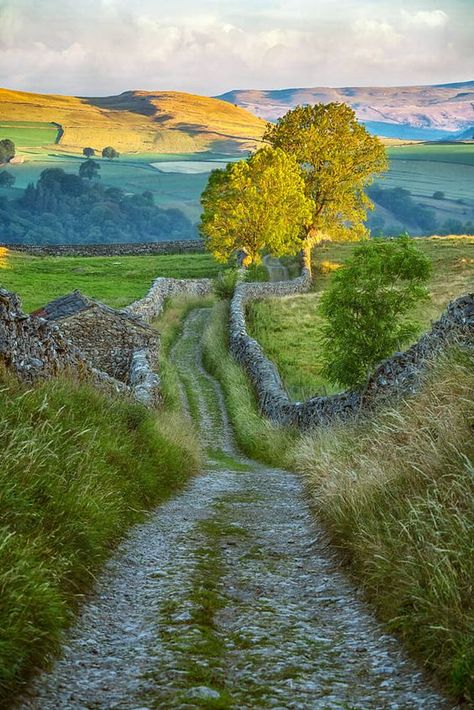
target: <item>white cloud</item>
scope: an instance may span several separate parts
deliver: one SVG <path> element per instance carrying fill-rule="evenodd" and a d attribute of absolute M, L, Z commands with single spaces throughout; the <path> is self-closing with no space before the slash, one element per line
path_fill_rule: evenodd
<path fill-rule="evenodd" d="M 235 0 L 200 0 L 199 6 L 192 0 L 108 0 L 35 0 L 0 0 L 0 85 L 29 90 L 71 93 L 82 95 L 110 94 L 133 88 L 182 90 L 213 95 L 234 88 L 273 88 L 291 86 L 436 83 L 466 79 L 465 71 L 474 58 L 471 37 L 469 4 L 461 0 L 438 0 L 439 8 L 433 9 L 430 0 L 315 0 L 241 0 L 237 11 Z"/>
<path fill-rule="evenodd" d="M 449 21 L 449 17 L 447 13 L 439 9 L 428 11 L 419 11 L 412 13 L 402 10 L 402 15 L 408 22 L 433 28 L 445 26 Z"/>

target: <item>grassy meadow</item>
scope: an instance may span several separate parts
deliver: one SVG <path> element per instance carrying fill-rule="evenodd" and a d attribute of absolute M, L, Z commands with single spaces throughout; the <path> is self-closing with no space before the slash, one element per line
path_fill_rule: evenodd
<path fill-rule="evenodd" d="M 318 356 L 318 336 L 321 319 L 317 312 L 319 295 L 329 282 L 331 271 L 351 256 L 355 243 L 328 243 L 316 247 L 313 252 L 314 292 L 278 299 L 269 299 L 250 303 L 248 307 L 248 319 L 249 331 L 260 343 L 269 357 L 275 362 L 291 397 L 297 401 L 318 393 L 331 393 L 336 389 L 321 376 L 321 362 Z M 415 315 L 424 330 L 428 329 L 431 321 L 439 316 L 449 301 L 462 294 L 474 290 L 474 237 L 453 238 L 426 238 L 417 240 L 416 244 L 431 260 L 433 271 L 428 287 L 432 299 L 419 306 Z"/>
<path fill-rule="evenodd" d="M 20 294 L 26 313 L 34 310 L 57 297 L 78 289 L 88 296 L 101 301 L 115 308 L 120 308 L 145 295 L 153 280 L 159 276 L 181 278 L 195 278 L 214 277 L 222 267 L 208 254 L 145 255 L 141 256 L 107 257 L 40 257 L 4 250 L 0 255 L 0 286 Z"/>
<path fill-rule="evenodd" d="M 17 121 L 0 121 L 0 140 L 4 139 L 8 139 L 12 140 L 20 151 L 26 148 L 44 146 L 54 144 L 58 135 L 58 127 L 51 123 L 43 122 Z"/>
<path fill-rule="evenodd" d="M 138 404 L 102 393 L 87 383 L 58 378 L 35 386 L 22 385 L 12 376 L 0 369 L 0 391 L 2 455 L 0 462 L 0 585 L 3 594 L 0 609 L 0 705 L 8 708 L 7 698 L 34 668 L 44 665 L 60 648 L 63 630 L 72 620 L 74 613 L 95 580 L 95 573 L 110 554 L 111 548 L 131 524 L 143 519 L 146 510 L 164 500 L 183 485 L 200 467 L 200 448 L 190 423 L 179 414 L 167 411 L 151 412 Z"/>

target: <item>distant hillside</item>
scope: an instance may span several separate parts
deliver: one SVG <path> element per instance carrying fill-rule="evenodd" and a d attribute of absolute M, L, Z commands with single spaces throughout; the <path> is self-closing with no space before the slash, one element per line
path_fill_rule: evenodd
<path fill-rule="evenodd" d="M 364 122 L 373 133 L 393 138 L 431 140 L 454 138 L 471 130 L 474 125 L 474 81 L 432 86 L 379 87 L 311 88 L 294 88 L 278 90 L 234 90 L 216 97 L 242 107 L 267 120 L 274 121 L 296 105 L 335 102 L 347 103 L 354 109 L 359 119 Z"/>
<path fill-rule="evenodd" d="M 44 131 L 44 124 L 59 124 L 58 147 L 68 152 L 81 152 L 83 147 L 88 146 L 100 150 L 107 145 L 112 145 L 121 152 L 186 153 L 209 150 L 234 153 L 254 147 L 261 137 L 265 126 L 264 122 L 245 110 L 218 99 L 177 92 L 159 92 L 129 91 L 116 96 L 93 98 L 37 94 L 0 89 L 0 138 L 13 126 L 20 137 L 18 143 L 21 147 L 22 130 L 25 135 L 25 146 L 32 146 L 31 136 L 37 128 L 38 145 L 42 145 L 45 134 L 50 136 L 46 143 L 55 143 L 48 132 Z M 43 132 L 38 131 L 40 123 L 43 128 Z"/>

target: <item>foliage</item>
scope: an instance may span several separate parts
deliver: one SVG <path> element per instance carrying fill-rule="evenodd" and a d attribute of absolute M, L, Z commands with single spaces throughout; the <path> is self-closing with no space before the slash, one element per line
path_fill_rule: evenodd
<path fill-rule="evenodd" d="M 326 321 L 322 328 L 323 373 L 333 382 L 349 388 L 362 385 L 372 367 L 409 341 L 419 329 L 419 325 L 406 317 L 418 302 L 428 294 L 423 285 L 430 276 L 430 262 L 408 237 L 402 237 L 394 241 L 373 240 L 359 245 L 345 267 L 333 272 L 330 287 L 321 297 L 320 310 Z"/>
<path fill-rule="evenodd" d="M 372 419 L 321 429 L 305 436 L 291 452 L 296 468 L 304 474 L 312 504 L 349 563 L 352 572 L 388 628 L 399 635 L 408 649 L 451 692 L 461 699 L 474 703 L 474 613 L 472 587 L 474 558 L 472 554 L 474 522 L 474 440 L 472 436 L 472 405 L 474 392 L 473 357 L 454 352 L 439 362 L 420 393 L 393 408 L 386 409 Z"/>
<path fill-rule="evenodd" d="M 430 263 L 423 253 L 417 249 L 408 237 L 401 237 L 393 242 L 375 240 L 359 245 L 345 267 L 334 272 L 328 290 L 321 295 L 320 312 L 326 320 L 321 330 L 323 372 L 329 380 L 347 387 L 357 387 L 363 383 L 371 369 L 379 362 L 407 343 L 418 331 L 419 325 L 406 317 L 418 302 L 428 294 L 423 285 L 430 275 Z"/>
<path fill-rule="evenodd" d="M 102 153 L 102 157 L 110 159 L 114 159 L 119 157 L 119 154 L 116 149 L 111 146 L 107 146 L 103 148 Z"/>
<path fill-rule="evenodd" d="M 80 164 L 79 171 L 79 177 L 91 181 L 91 180 L 99 178 L 100 164 L 96 161 L 90 158 L 84 162 Z"/>
<path fill-rule="evenodd" d="M 36 185 L 30 183 L 19 200 L 0 199 L 0 230 L 3 240 L 12 243 L 64 244 L 69 243 L 106 243 L 169 240 L 195 237 L 194 227 L 179 209 L 160 209 L 154 205 L 152 195 L 148 190 L 140 195 L 128 195 L 118 188 L 106 188 L 93 181 L 98 169 L 97 161 L 89 160 L 80 166 L 80 175 L 69 173 L 60 168 L 48 168 L 42 172 Z"/>
<path fill-rule="evenodd" d="M 13 186 L 15 182 L 16 177 L 9 172 L 5 170 L 4 170 L 0 172 L 0 187 L 2 187 L 9 188 Z"/>
<path fill-rule="evenodd" d="M 299 106 L 290 111 L 275 124 L 268 124 L 264 137 L 274 148 L 280 148 L 297 160 L 304 170 L 306 193 L 313 203 L 312 219 L 307 229 L 307 234 L 313 241 L 325 237 L 344 239 L 358 239 L 366 234 L 364 223 L 367 210 L 373 206 L 364 191 L 375 175 L 388 169 L 384 146 L 377 137 L 373 136 L 357 121 L 354 111 L 345 104 L 330 103 L 311 106 Z"/>
<path fill-rule="evenodd" d="M 288 156 L 282 150 L 265 147 L 246 160 L 228 164 L 226 169 L 213 171 L 201 199 L 203 210 L 200 227 L 208 248 L 219 261 L 225 262 L 238 250 L 244 249 L 248 256 L 248 263 L 258 263 L 261 259 L 262 250 L 266 249 L 275 256 L 296 252 L 301 248 L 303 227 L 309 221 L 311 214 L 311 202 L 304 194 L 304 183 L 301 170 L 292 156 Z"/>
<path fill-rule="evenodd" d="M 323 374 L 322 352 L 319 345 L 320 329 L 324 321 L 318 311 L 319 295 L 328 287 L 333 268 L 349 261 L 358 243 L 345 242 L 341 243 L 328 242 L 319 245 L 312 251 L 312 269 L 315 276 L 314 291 L 284 298 L 269 298 L 250 302 L 247 307 L 247 323 L 250 334 L 260 343 L 268 357 L 274 362 L 292 399 L 302 401 L 315 394 L 325 394 L 337 390 Z M 474 237 L 454 238 L 421 238 L 416 240 L 417 247 L 430 261 L 432 272 L 428 285 L 431 298 L 420 302 L 414 313 L 415 319 L 421 323 L 423 330 L 430 328 L 431 322 L 437 319 L 451 300 L 472 289 L 474 278 Z"/>
<path fill-rule="evenodd" d="M 16 151 L 14 142 L 10 139 L 7 138 L 0 140 L 0 164 L 4 163 L 8 163 L 15 155 L 15 151 Z"/>
<path fill-rule="evenodd" d="M 224 270 L 219 273 L 214 283 L 214 293 L 220 298 L 226 299 L 227 298 L 231 298 L 239 279 L 239 269 L 235 268 L 230 268 Z"/>
<path fill-rule="evenodd" d="M 445 198 L 445 193 L 442 191 L 435 191 L 433 194 L 433 199 L 440 200 L 444 200 Z"/>
<path fill-rule="evenodd" d="M 83 155 L 88 158 L 90 158 L 94 156 L 95 155 L 95 151 L 93 148 L 89 147 L 85 147 L 83 150 Z"/>
<path fill-rule="evenodd" d="M 200 464 L 200 451 L 187 420 L 169 412 L 151 413 L 140 405 L 107 396 L 88 385 L 65 380 L 55 380 L 33 387 L 22 386 L 12 377 L 1 371 L 0 435 L 3 443 L 0 464 L 0 588 L 3 594 L 0 609 L 0 704 L 6 708 L 5 696 L 36 667 L 45 663 L 59 647 L 62 630 L 71 621 L 72 613 L 94 581 L 96 572 L 110 553 L 110 548 L 131 524 L 141 520 L 145 510 L 163 500 L 184 484 Z"/>

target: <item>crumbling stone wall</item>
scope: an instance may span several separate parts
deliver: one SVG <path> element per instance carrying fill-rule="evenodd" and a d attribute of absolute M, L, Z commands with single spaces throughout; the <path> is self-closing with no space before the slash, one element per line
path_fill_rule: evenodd
<path fill-rule="evenodd" d="M 55 324 L 50 323 L 44 319 L 32 316 L 28 316 L 23 313 L 20 299 L 17 295 L 6 290 L 0 288 L 0 359 L 8 368 L 13 370 L 23 380 L 33 382 L 40 379 L 55 376 L 66 370 L 86 372 L 90 369 L 82 354 L 77 347 L 72 345 Z"/>
<path fill-rule="evenodd" d="M 245 315 L 246 303 L 250 300 L 272 296 L 289 295 L 306 291 L 311 281 L 309 269 L 305 266 L 300 277 L 292 281 L 257 284 L 240 284 L 236 289 L 231 303 L 229 326 L 230 349 L 235 358 L 246 370 L 254 386 L 261 412 L 277 423 L 295 426 L 303 430 L 326 424 L 336 420 L 344 421 L 362 411 L 367 411 L 388 398 L 414 393 L 419 385 L 430 361 L 450 344 L 455 342 L 472 347 L 474 330 L 474 294 L 467 294 L 452 302 L 438 321 L 433 324 L 431 331 L 423 335 L 418 342 L 402 353 L 397 353 L 381 363 L 361 391 L 350 391 L 328 396 L 316 396 L 304 402 L 291 402 L 276 367 L 266 356 L 258 342 L 249 336 L 246 328 Z"/>
<path fill-rule="evenodd" d="M 0 288 L 0 362 L 17 374 L 22 381 L 34 383 L 43 379 L 48 379 L 66 373 L 87 378 L 109 391 L 131 396 L 148 406 L 156 405 L 160 399 L 159 379 L 152 369 L 149 351 L 141 349 L 129 353 L 130 367 L 123 381 L 94 366 L 80 348 L 71 341 L 57 324 L 41 317 L 25 315 L 22 310 L 20 298 L 15 294 Z"/>
<path fill-rule="evenodd" d="M 127 307 L 127 311 L 131 314 L 140 318 L 145 322 L 149 323 L 160 316 L 163 310 L 166 299 L 182 295 L 202 297 L 212 293 L 213 283 L 212 279 L 178 279 L 163 277 L 156 278 L 145 297 L 132 303 Z"/>
<path fill-rule="evenodd" d="M 158 333 L 137 319 L 136 323 L 132 322 L 129 314 L 105 307 L 101 303 L 90 307 L 75 314 L 71 317 L 58 321 L 62 333 L 77 346 L 91 365 L 96 368 L 123 382 L 128 383 L 134 350 L 147 350 L 150 361 L 156 361 L 158 353 Z"/>

